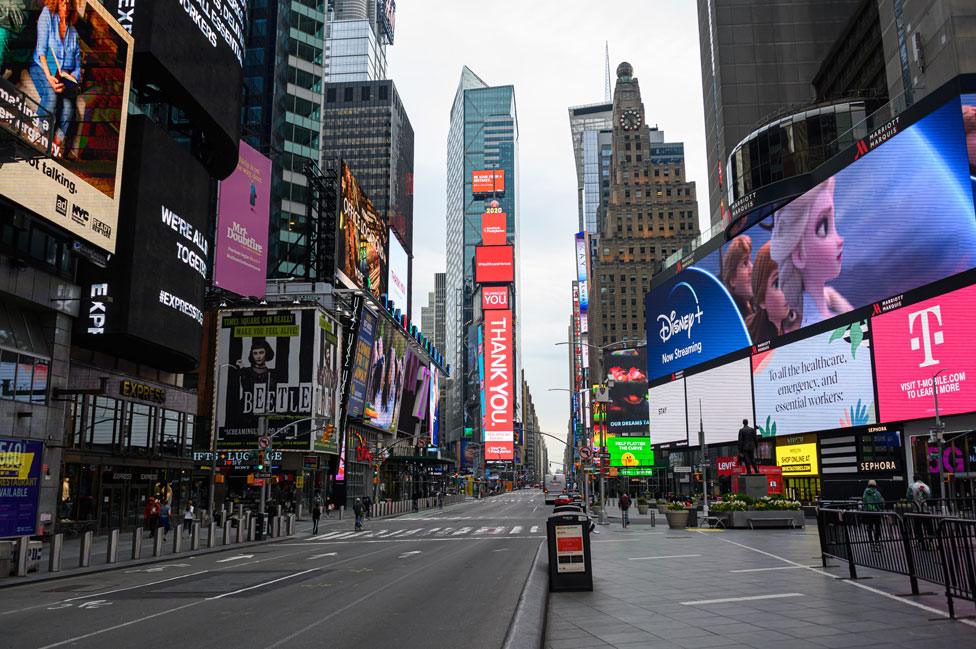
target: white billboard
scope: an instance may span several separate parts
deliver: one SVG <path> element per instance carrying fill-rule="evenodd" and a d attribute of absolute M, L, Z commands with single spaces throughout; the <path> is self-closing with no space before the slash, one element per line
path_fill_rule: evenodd
<path fill-rule="evenodd" d="M 393 301 L 394 307 L 407 314 L 408 304 L 409 270 L 409 257 L 394 232 L 389 238 L 388 273 L 388 299 Z"/>
<path fill-rule="evenodd" d="M 751 363 L 748 357 L 685 378 L 689 439 L 690 445 L 697 445 L 699 426 L 704 426 L 706 444 L 735 442 L 743 419 L 748 419 L 751 425 L 753 421 Z"/>
<path fill-rule="evenodd" d="M 652 445 L 687 441 L 687 430 L 684 379 L 679 379 L 662 385 L 651 388 L 648 393 L 648 402 L 650 410 L 650 436 Z"/>

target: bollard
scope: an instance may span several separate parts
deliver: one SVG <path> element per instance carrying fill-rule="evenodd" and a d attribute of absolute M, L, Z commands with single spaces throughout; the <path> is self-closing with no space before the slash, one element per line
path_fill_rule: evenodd
<path fill-rule="evenodd" d="M 287 522 L 287 536 L 294 536 L 295 532 L 296 524 L 296 519 L 295 515 L 289 515 Z"/>
<path fill-rule="evenodd" d="M 183 524 L 177 524 L 173 530 L 174 532 L 174 536 L 172 545 L 174 554 L 180 553 L 182 549 L 182 542 Z"/>
<path fill-rule="evenodd" d="M 297 507 L 297 516 L 298 520 L 302 520 L 304 505 L 304 503 L 299 503 Z"/>
<path fill-rule="evenodd" d="M 226 546 L 230 543 L 231 533 L 231 527 L 229 519 L 225 519 L 223 524 L 222 545 Z"/>
<path fill-rule="evenodd" d="M 238 518 L 239 520 L 243 519 L 244 515 L 244 513 L 243 504 L 238 504 Z"/>
<path fill-rule="evenodd" d="M 216 541 L 217 525 L 215 522 L 211 522 L 209 526 L 209 532 L 207 540 L 207 548 L 214 548 L 216 545 Z"/>
<path fill-rule="evenodd" d="M 279 516 L 279 518 L 282 514 L 282 507 L 281 505 L 277 505 L 276 508 L 276 516 Z"/>
<path fill-rule="evenodd" d="M 91 555 L 93 535 L 93 531 L 85 531 L 82 537 L 80 549 L 79 567 L 89 567 L 91 562 Z"/>
<path fill-rule="evenodd" d="M 154 532 L 153 543 L 153 557 L 158 557 L 162 555 L 163 545 L 163 527 L 157 527 Z"/>
<path fill-rule="evenodd" d="M 251 517 L 249 521 L 247 537 L 248 541 L 252 542 L 256 540 L 256 534 L 257 522 L 256 518 Z"/>
<path fill-rule="evenodd" d="M 22 536 L 17 540 L 18 550 L 18 561 L 16 569 L 16 576 L 27 576 L 28 557 L 30 545 L 30 536 Z"/>
<path fill-rule="evenodd" d="M 200 544 L 200 523 L 192 522 L 191 525 L 191 550 L 195 551 L 199 550 Z"/>
<path fill-rule="evenodd" d="M 62 561 L 63 543 L 64 537 L 63 533 L 58 533 L 53 536 L 50 546 L 49 565 L 49 573 L 60 572 L 62 568 Z"/>
<path fill-rule="evenodd" d="M 112 564 L 117 563 L 118 557 L 119 535 L 119 529 L 112 529 L 108 538 L 106 558 L 106 564 Z"/>
<path fill-rule="evenodd" d="M 142 527 L 138 527 L 133 531 L 133 535 L 131 549 L 131 557 L 133 560 L 137 560 L 141 558 L 141 554 L 143 531 L 144 531 Z"/>
<path fill-rule="evenodd" d="M 238 521 L 237 533 L 236 538 L 236 543 L 243 543 L 245 539 L 246 526 L 245 518 L 242 516 Z"/>
<path fill-rule="evenodd" d="M 280 513 L 275 517 L 274 526 L 275 526 L 274 535 L 276 538 L 282 536 L 282 521 L 283 517 Z"/>

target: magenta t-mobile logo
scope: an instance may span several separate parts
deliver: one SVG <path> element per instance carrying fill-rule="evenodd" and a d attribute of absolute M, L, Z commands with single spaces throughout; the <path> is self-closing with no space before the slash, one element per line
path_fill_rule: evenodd
<path fill-rule="evenodd" d="M 918 367 L 925 367 L 941 363 L 932 356 L 933 345 L 942 345 L 944 341 L 944 334 L 942 330 L 933 331 L 930 327 L 929 313 L 933 316 L 938 327 L 942 327 L 941 306 L 935 306 L 908 314 L 910 334 L 915 334 L 914 328 L 916 320 L 921 320 L 921 336 L 915 336 L 910 339 L 910 346 L 913 351 L 919 350 L 920 346 L 923 348 L 925 359 Z"/>

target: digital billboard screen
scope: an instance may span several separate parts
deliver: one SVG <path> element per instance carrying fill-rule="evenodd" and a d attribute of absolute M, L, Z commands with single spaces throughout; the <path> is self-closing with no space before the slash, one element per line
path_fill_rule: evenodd
<path fill-rule="evenodd" d="M 114 253 L 116 247 L 126 132 L 133 40 L 98 2 L 87 0 L 68 4 L 69 19 L 64 39 L 56 38 L 59 21 L 46 3 L 17 0 L 0 4 L 0 111 L 4 116 L 0 124 L 41 155 L 32 159 L 4 163 L 0 168 L 0 184 L 6 197 L 101 249 Z"/>
<path fill-rule="evenodd" d="M 704 431 L 706 444 L 735 442 L 743 419 L 753 420 L 753 411 L 750 358 L 743 358 L 685 378 L 688 416 L 689 443 L 694 446 L 698 445 L 700 426 Z"/>
<path fill-rule="evenodd" d="M 476 170 L 472 171 L 472 194 L 503 193 L 505 190 L 505 172 L 502 168 L 492 170 Z"/>
<path fill-rule="evenodd" d="M 313 450 L 337 455 L 339 451 L 339 428 L 337 419 L 339 386 L 339 378 L 341 374 L 341 359 L 343 346 L 342 329 L 338 322 L 324 313 L 319 313 L 317 325 L 317 348 L 318 362 L 313 397 L 312 416 L 320 418 L 312 432 Z M 326 435 L 325 424 L 333 424 L 334 428 L 331 436 Z"/>
<path fill-rule="evenodd" d="M 499 246 L 506 245 L 507 241 L 507 218 L 506 214 L 500 211 L 495 212 L 487 212 L 483 214 L 481 218 L 482 240 L 482 245 L 487 246 Z"/>
<path fill-rule="evenodd" d="M 484 286 L 481 288 L 482 302 L 482 310 L 510 309 L 509 296 L 509 286 Z"/>
<path fill-rule="evenodd" d="M 363 421 L 375 427 L 388 432 L 396 432 L 400 402 L 404 384 L 407 343 L 403 333 L 388 318 L 380 317 L 373 340 L 373 346 Z"/>
<path fill-rule="evenodd" d="M 268 233 L 271 186 L 271 161 L 243 141 L 240 143 L 238 164 L 234 172 L 220 183 L 215 250 L 214 285 L 242 296 L 264 297 L 266 281 Z"/>
<path fill-rule="evenodd" d="M 352 366 L 347 403 L 347 413 L 349 417 L 359 418 L 363 416 L 371 366 L 371 361 L 374 338 L 376 335 L 377 316 L 364 305 L 360 307 L 357 338 L 354 346 Z"/>
<path fill-rule="evenodd" d="M 867 321 L 858 321 L 797 342 L 752 355 L 753 386 L 757 429 L 765 437 L 867 425 L 876 423 L 869 330 Z"/>
<path fill-rule="evenodd" d="M 336 266 L 336 275 L 346 287 L 368 290 L 378 301 L 385 290 L 387 270 L 388 228 L 383 218 L 375 209 L 372 202 L 363 191 L 346 164 L 342 162 L 341 169 L 340 214 Z"/>
<path fill-rule="evenodd" d="M 475 248 L 475 283 L 510 283 L 514 281 L 514 257 L 513 246 L 479 246 Z"/>
<path fill-rule="evenodd" d="M 719 250 L 657 285 L 645 298 L 650 381 L 729 353 L 832 318 L 976 267 L 976 221 L 962 117 L 958 98 L 929 114 L 729 242 Z"/>
<path fill-rule="evenodd" d="M 440 445 L 440 380 L 439 371 L 435 366 L 431 365 L 429 369 L 429 379 L 430 383 L 428 391 L 429 398 L 428 411 L 428 433 L 431 445 Z"/>
<path fill-rule="evenodd" d="M 976 405 L 976 286 L 969 286 L 936 297 L 905 306 L 874 317 L 871 322 L 874 336 L 877 387 L 881 422 L 888 422 L 931 417 L 935 415 L 934 385 L 938 390 L 939 415 L 943 416 L 973 411 Z"/>
<path fill-rule="evenodd" d="M 404 248 L 400 243 L 397 236 L 391 233 L 389 237 L 389 265 L 387 287 L 388 298 L 393 301 L 394 307 L 404 313 L 409 313 L 408 302 L 409 272 L 409 258 Z"/>
<path fill-rule="evenodd" d="M 513 460 L 513 419 L 515 378 L 513 374 L 513 341 L 512 312 L 508 310 L 494 310 L 485 312 L 484 317 L 485 372 L 483 385 L 485 396 L 484 434 L 485 460 Z"/>
<path fill-rule="evenodd" d="M 649 415 L 647 395 L 648 389 L 646 377 L 646 347 L 604 351 L 604 365 L 608 380 L 613 382 L 609 389 L 610 401 L 607 405 L 606 422 L 610 435 L 647 435 L 649 428 Z"/>
<path fill-rule="evenodd" d="M 609 437 L 607 441 L 607 449 L 610 455 L 610 467 L 648 467 L 654 465 L 654 455 L 650 440 L 646 437 Z"/>
<path fill-rule="evenodd" d="M 577 279 L 579 286 L 580 298 L 580 310 L 581 314 L 586 314 L 588 310 L 588 236 L 586 232 L 580 232 L 575 235 L 575 250 L 577 274 Z M 588 333 L 585 327 L 582 333 Z"/>
<path fill-rule="evenodd" d="M 781 467 L 784 476 L 809 476 L 818 475 L 819 471 L 816 435 L 790 435 L 777 440 L 776 451 L 776 464 Z"/>
<path fill-rule="evenodd" d="M 652 444 L 684 443 L 688 441 L 688 434 L 684 379 L 678 379 L 653 387 L 649 389 L 648 394 L 650 436 Z"/>

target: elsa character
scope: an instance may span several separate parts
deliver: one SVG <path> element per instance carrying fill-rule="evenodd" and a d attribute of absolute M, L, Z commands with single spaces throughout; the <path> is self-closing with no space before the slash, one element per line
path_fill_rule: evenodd
<path fill-rule="evenodd" d="M 835 228 L 834 201 L 835 180 L 833 176 L 784 207 L 775 214 L 770 246 L 771 257 L 778 265 L 782 290 L 788 304 L 802 304 L 803 327 L 849 311 L 853 308 L 837 290 L 825 284 L 840 275 L 842 265 L 843 239 Z"/>

